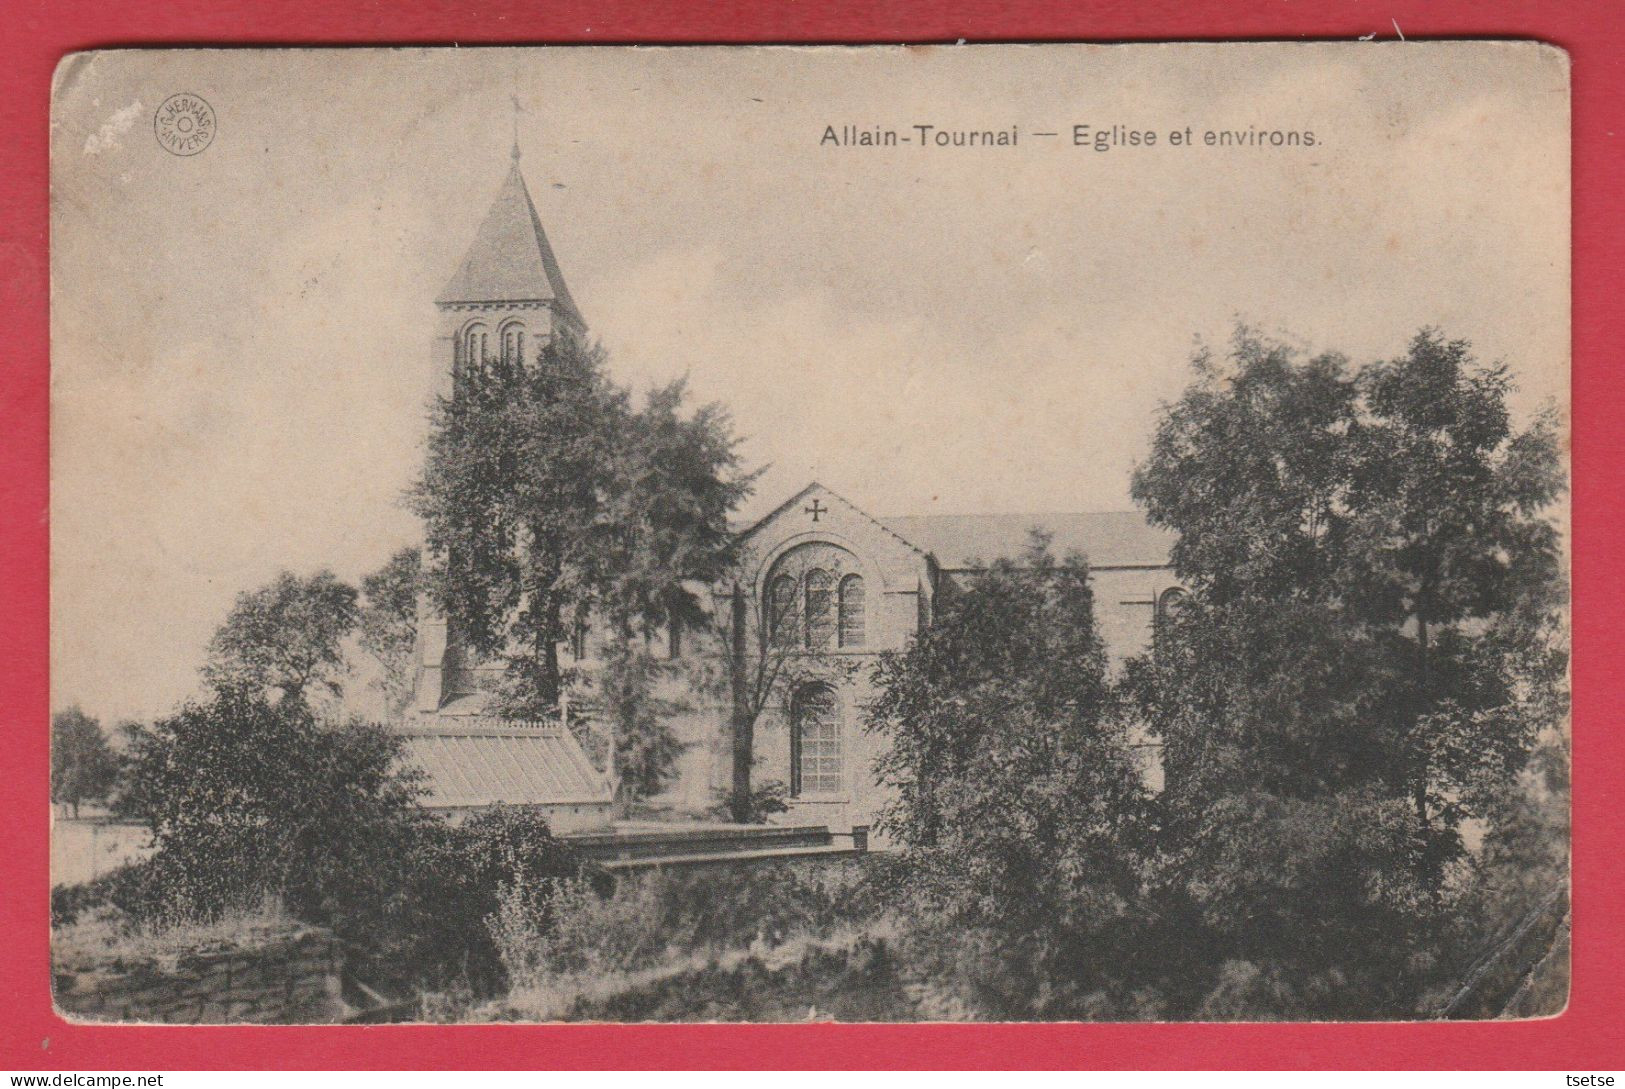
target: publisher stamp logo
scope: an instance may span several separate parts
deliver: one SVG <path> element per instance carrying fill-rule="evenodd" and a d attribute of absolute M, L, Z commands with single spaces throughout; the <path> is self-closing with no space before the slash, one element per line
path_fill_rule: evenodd
<path fill-rule="evenodd" d="M 211 106 L 201 97 L 191 93 L 179 93 L 169 97 L 158 107 L 154 122 L 156 138 L 164 149 L 178 156 L 192 156 L 206 149 L 214 139 L 216 128 L 215 114 Z"/>

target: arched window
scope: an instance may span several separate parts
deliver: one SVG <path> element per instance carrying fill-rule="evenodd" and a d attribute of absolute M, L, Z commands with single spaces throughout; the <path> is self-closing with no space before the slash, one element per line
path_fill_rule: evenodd
<path fill-rule="evenodd" d="M 822 683 L 799 688 L 792 701 L 791 762 L 791 794 L 795 796 L 838 793 L 841 788 L 841 748 L 839 704 L 832 689 Z"/>
<path fill-rule="evenodd" d="M 523 325 L 517 322 L 513 322 L 503 327 L 501 345 L 502 359 L 505 364 L 515 365 L 524 363 L 524 353 L 525 335 Z"/>
<path fill-rule="evenodd" d="M 468 364 L 478 365 L 484 363 L 488 356 L 488 327 L 482 323 L 473 323 L 465 329 L 463 348 L 463 361 Z"/>
<path fill-rule="evenodd" d="M 805 625 L 806 645 L 808 649 L 821 649 L 827 647 L 834 632 L 833 575 L 820 568 L 813 568 L 807 572 L 805 580 Z"/>
<path fill-rule="evenodd" d="M 856 574 L 864 568 L 856 555 L 832 542 L 813 540 L 796 544 L 780 555 L 765 575 L 760 606 L 767 636 L 782 651 L 796 648 L 816 654 L 831 651 L 837 647 L 860 646 L 866 641 L 864 583 Z"/>
<path fill-rule="evenodd" d="M 850 573 L 842 579 L 839 585 L 838 606 L 838 632 L 839 646 L 843 648 L 860 647 L 864 645 L 866 637 L 865 596 L 865 585 L 862 576 Z"/>
<path fill-rule="evenodd" d="M 1159 594 L 1155 608 L 1154 629 L 1153 634 L 1156 641 L 1164 638 L 1170 624 L 1188 604 L 1189 595 L 1182 587 L 1172 587 Z"/>
<path fill-rule="evenodd" d="M 794 638 L 793 620 L 794 616 L 796 587 L 794 579 L 787 574 L 781 574 L 772 580 L 769 594 L 768 609 L 768 628 L 770 639 Z"/>

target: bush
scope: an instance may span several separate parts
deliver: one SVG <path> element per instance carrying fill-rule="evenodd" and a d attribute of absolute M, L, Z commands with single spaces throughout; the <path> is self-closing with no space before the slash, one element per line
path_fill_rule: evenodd
<path fill-rule="evenodd" d="M 503 906 L 505 889 L 549 890 L 554 882 L 576 878 L 581 869 L 573 851 L 553 836 L 541 814 L 520 808 L 500 806 L 479 813 L 458 827 L 438 821 L 422 827 L 402 855 L 406 875 L 398 895 L 374 905 L 376 913 L 355 921 L 353 940 L 377 981 L 400 986 L 439 988 L 457 986 L 477 996 L 497 993 L 508 979 L 487 922 Z M 527 917 L 540 932 L 552 924 L 544 898 L 532 903 Z"/>
<path fill-rule="evenodd" d="M 714 802 L 709 814 L 721 820 L 747 824 L 765 824 L 772 815 L 789 811 L 789 790 L 782 781 L 774 780 L 763 784 L 750 792 L 741 804 L 735 797 L 731 789 L 721 788 L 714 790 Z"/>
<path fill-rule="evenodd" d="M 489 919 L 490 934 L 515 990 L 551 989 L 570 979 L 596 981 L 747 948 L 774 948 L 801 937 L 823 936 L 875 923 L 882 911 L 870 867 L 856 873 L 837 867 L 805 868 L 786 863 L 649 871 L 626 874 L 610 890 L 578 879 L 505 887 L 499 907 Z"/>
<path fill-rule="evenodd" d="M 401 739 L 380 727 L 351 723 L 335 727 L 322 726 L 303 702 L 285 699 L 274 705 L 249 688 L 221 690 L 207 703 L 189 703 L 177 714 L 131 731 L 128 784 L 117 805 L 121 813 L 146 823 L 153 837 L 150 877 L 162 891 L 164 909 L 174 916 L 205 920 L 224 911 L 257 905 L 266 894 L 287 895 L 290 909 L 316 922 L 325 921 L 366 895 L 377 895 L 400 876 L 387 862 L 423 815 L 415 803 L 418 781 L 400 765 Z"/>
<path fill-rule="evenodd" d="M 113 909 L 136 919 L 157 920 L 164 914 L 162 892 L 157 886 L 150 861 L 143 860 L 118 867 L 90 881 L 77 884 L 54 886 L 51 891 L 51 921 L 53 928 L 70 926 L 84 916 L 102 909 Z"/>
<path fill-rule="evenodd" d="M 225 690 L 132 735 L 130 781 L 119 808 L 149 825 L 155 848 L 152 858 L 81 887 L 53 892 L 53 917 L 66 923 L 94 904 L 109 903 L 141 923 L 206 922 L 278 898 L 300 920 L 328 927 L 348 945 L 354 963 L 371 982 L 396 988 L 461 986 L 475 993 L 493 993 L 505 978 L 484 921 L 497 909 L 503 884 L 525 886 L 578 873 L 574 858 L 537 813 L 498 806 L 454 827 L 417 806 L 418 776 L 403 765 L 400 736 L 363 723 L 322 726 L 300 700 L 271 703 L 247 688 Z"/>
<path fill-rule="evenodd" d="M 797 942 L 777 950 L 727 956 L 661 975 L 623 981 L 613 989 L 593 987 L 571 995 L 532 996 L 526 1005 L 509 1010 L 509 1014 L 552 1019 L 623 1022 L 667 1021 L 795 1022 L 812 1020 L 850 1022 L 940 1019 L 939 1010 L 922 1008 L 913 988 L 903 982 L 892 947 L 884 939 L 855 936 L 835 940 Z"/>
<path fill-rule="evenodd" d="M 54 929 L 51 952 L 55 970 L 94 972 L 121 964 L 157 961 L 175 962 L 180 957 L 223 950 L 240 951 L 259 949 L 307 928 L 287 915 L 280 904 L 269 899 L 257 908 L 231 911 L 209 921 L 168 923 L 137 920 L 108 903 L 85 911 L 73 921 Z"/>

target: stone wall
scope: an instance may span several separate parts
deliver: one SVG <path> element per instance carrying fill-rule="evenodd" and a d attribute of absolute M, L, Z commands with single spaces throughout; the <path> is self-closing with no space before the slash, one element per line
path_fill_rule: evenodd
<path fill-rule="evenodd" d="M 196 1024 L 247 1023 L 279 1024 L 333 1022 L 346 1012 L 340 996 L 341 948 L 329 932 L 315 928 L 300 927 L 245 948 L 213 948 L 159 955 L 69 953 L 58 957 L 53 969 L 55 1003 L 60 1014 L 74 1020 Z"/>

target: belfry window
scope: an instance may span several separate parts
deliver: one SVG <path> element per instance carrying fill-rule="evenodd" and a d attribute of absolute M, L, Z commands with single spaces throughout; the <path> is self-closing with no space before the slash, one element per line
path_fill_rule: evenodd
<path fill-rule="evenodd" d="M 483 324 L 477 323 L 469 326 L 465 332 L 463 348 L 463 361 L 468 364 L 478 365 L 484 363 L 488 356 L 488 328 Z"/>
<path fill-rule="evenodd" d="M 838 639 L 840 648 L 862 647 L 866 642 L 865 587 L 863 576 L 850 574 L 842 579 L 839 585 L 838 606 Z"/>
<path fill-rule="evenodd" d="M 502 332 L 502 359 L 505 364 L 514 365 L 524 363 L 525 335 L 523 326 L 516 323 L 505 327 Z"/>

